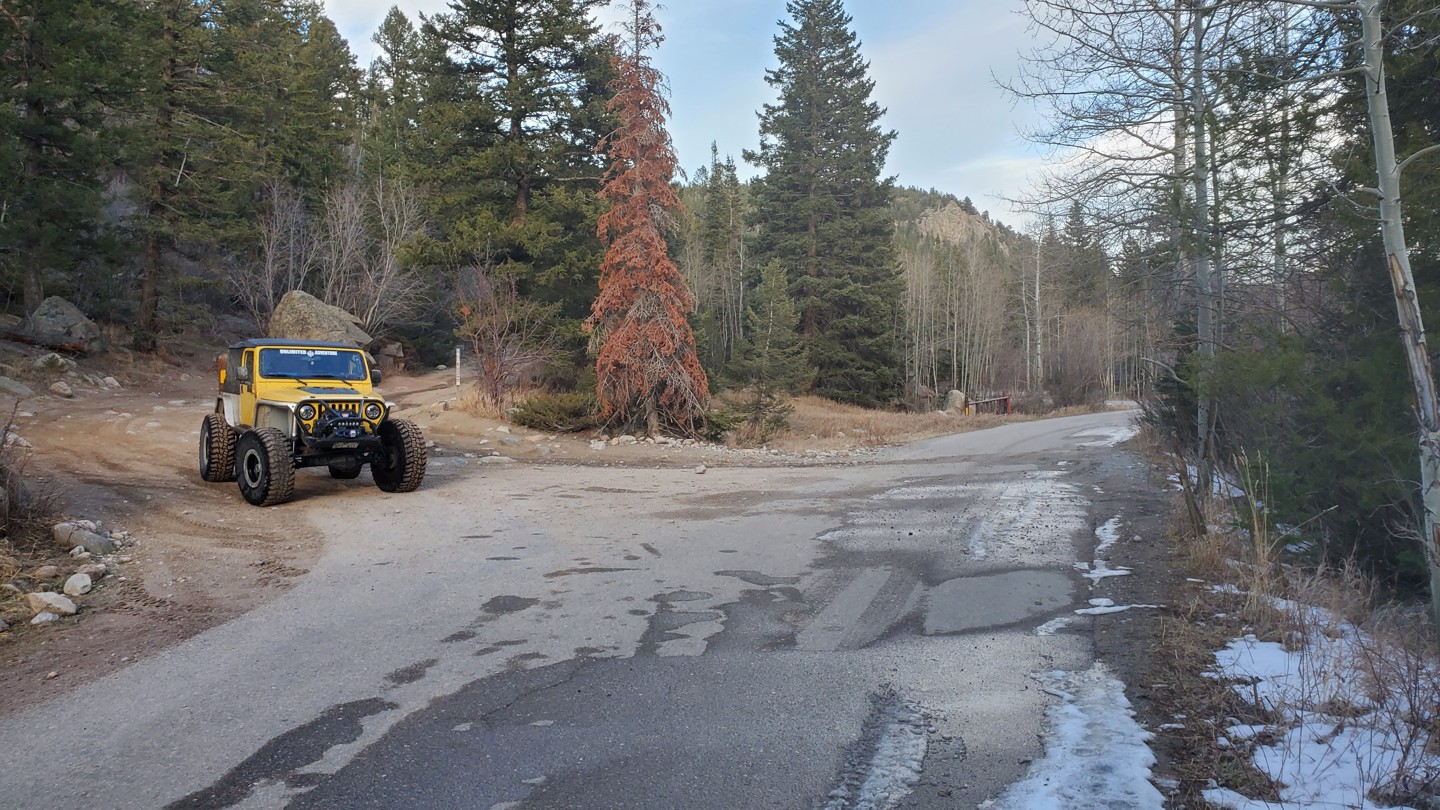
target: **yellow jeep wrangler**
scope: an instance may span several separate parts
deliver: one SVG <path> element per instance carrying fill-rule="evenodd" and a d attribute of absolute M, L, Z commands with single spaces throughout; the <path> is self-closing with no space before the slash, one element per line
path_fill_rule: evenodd
<path fill-rule="evenodd" d="M 372 382 L 379 383 L 379 369 L 372 370 L 363 351 L 343 344 L 285 339 L 253 339 L 234 344 L 217 361 L 219 385 L 214 411 L 202 420 L 199 451 L 199 474 L 207 482 L 237 481 L 242 496 L 252 505 L 267 506 L 287 501 L 293 493 L 295 468 L 327 466 L 332 477 L 353 480 L 368 463 L 375 485 L 385 492 L 411 492 L 420 486 L 428 463 L 422 433 L 412 421 L 390 417 L 390 405 L 373 393 Z"/>

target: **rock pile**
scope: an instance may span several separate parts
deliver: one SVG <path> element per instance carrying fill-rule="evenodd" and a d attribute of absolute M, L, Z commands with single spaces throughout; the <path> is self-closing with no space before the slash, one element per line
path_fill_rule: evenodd
<path fill-rule="evenodd" d="M 52 526 L 52 537 L 59 547 L 67 549 L 78 564 L 72 569 L 52 564 L 40 566 L 14 580 L 4 587 L 24 595 L 25 604 L 32 616 L 30 623 L 34 625 L 46 624 L 78 613 L 81 607 L 73 600 L 91 593 L 104 578 L 112 572 L 115 563 L 96 559 L 110 555 L 130 541 L 129 532 L 103 532 L 95 522 L 75 519 Z M 7 632 L 11 626 L 0 620 L 0 632 Z M 128 560 L 122 557 L 119 562 Z"/>

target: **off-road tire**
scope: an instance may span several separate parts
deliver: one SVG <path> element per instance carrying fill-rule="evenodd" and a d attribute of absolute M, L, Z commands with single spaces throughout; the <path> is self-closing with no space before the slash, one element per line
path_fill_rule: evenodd
<path fill-rule="evenodd" d="M 347 480 L 358 478 L 363 468 L 363 464 L 359 462 L 341 462 L 328 465 L 329 475 L 334 479 Z"/>
<path fill-rule="evenodd" d="M 379 434 L 384 449 L 380 459 L 371 462 L 372 477 L 378 488 L 386 492 L 411 492 L 419 487 L 425 474 L 427 459 L 423 436 L 419 427 L 409 420 L 399 419 L 390 419 L 380 423 Z"/>
<path fill-rule="evenodd" d="M 268 506 L 284 502 L 293 495 L 295 470 L 288 438 L 279 429 L 266 427 L 250 430 L 240 437 L 236 446 L 235 474 L 242 496 L 253 505 Z"/>
<path fill-rule="evenodd" d="M 235 460 L 236 436 L 221 414 L 213 413 L 203 418 L 200 434 L 199 457 L 199 472 L 204 481 L 215 483 L 235 481 Z"/>

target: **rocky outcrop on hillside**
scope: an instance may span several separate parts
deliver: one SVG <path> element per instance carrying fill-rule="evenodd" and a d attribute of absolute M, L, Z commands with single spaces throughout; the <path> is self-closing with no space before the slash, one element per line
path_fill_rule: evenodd
<path fill-rule="evenodd" d="M 995 225 L 983 217 L 968 212 L 955 202 L 951 202 L 942 207 L 927 211 L 917 220 L 917 228 L 920 234 L 949 244 L 960 245 L 977 244 L 987 239 L 995 239 L 1002 254 L 1009 254 L 1009 245 L 998 239 L 999 233 Z"/>

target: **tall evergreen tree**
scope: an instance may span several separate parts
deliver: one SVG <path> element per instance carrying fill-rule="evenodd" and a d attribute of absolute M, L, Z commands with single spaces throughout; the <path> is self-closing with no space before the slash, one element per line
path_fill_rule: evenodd
<path fill-rule="evenodd" d="M 17 274 L 26 313 L 36 310 L 45 295 L 47 276 L 70 277 L 93 254 L 103 231 L 100 215 L 104 192 L 117 150 L 116 131 L 106 125 L 105 117 L 131 79 L 125 69 L 128 51 L 121 33 L 130 23 L 128 5 L 110 0 L 19 0 L 1 5 L 0 26 L 0 267 Z"/>
<path fill-rule="evenodd" d="M 410 162 L 419 150 L 415 134 L 424 101 L 425 78 L 421 73 L 422 57 L 422 41 L 411 21 L 398 7 L 392 7 L 372 38 L 379 51 L 369 68 L 366 80 L 366 110 L 363 130 L 362 159 L 368 173 L 378 176 L 404 176 L 408 171 Z"/>
<path fill-rule="evenodd" d="M 602 145 L 610 164 L 601 196 L 611 207 L 599 218 L 599 235 L 608 244 L 601 270 L 600 290 L 590 322 L 598 348 L 597 359 L 598 392 L 603 418 L 622 425 L 642 427 L 649 436 L 665 431 L 694 435 L 703 424 L 709 395 L 707 378 L 700 365 L 687 316 L 695 305 L 683 276 L 668 255 L 665 235 L 679 200 L 672 183 L 677 163 L 664 122 L 670 110 L 661 88 L 663 79 L 647 53 L 664 40 L 645 0 L 629 0 L 628 39 L 615 59 L 616 76 L 611 107 L 618 119 L 618 129 Z"/>
<path fill-rule="evenodd" d="M 521 280 L 522 292 L 564 304 L 567 316 L 580 318 L 594 297 L 600 247 L 593 234 L 600 207 L 595 196 L 602 172 L 594 148 L 610 129 L 605 109 L 610 51 L 589 14 L 601 0 L 451 0 L 449 13 L 437 16 L 425 26 L 447 48 L 447 62 L 427 69 L 450 80 L 439 87 L 448 95 L 428 102 L 424 121 L 427 143 L 433 134 L 437 150 L 429 179 L 441 194 L 436 200 L 437 223 L 448 236 L 431 257 L 440 264 L 462 265 L 480 257 Z"/>
<path fill-rule="evenodd" d="M 218 209 L 215 144 L 221 124 L 216 123 L 222 98 L 209 65 L 214 53 L 214 32 L 221 14 L 217 3 L 196 3 L 191 0 L 157 0 L 146 8 L 136 60 L 142 77 L 132 107 L 137 124 L 128 148 L 130 171 L 136 182 L 138 213 L 134 224 L 141 243 L 140 296 L 134 339 L 135 346 L 143 351 L 155 350 L 161 285 L 167 255 L 184 243 L 204 243 Z"/>
<path fill-rule="evenodd" d="M 897 320 L 902 287 L 894 252 L 889 199 L 894 180 L 880 176 L 894 134 L 879 127 L 884 111 L 871 100 L 874 84 L 841 0 L 789 0 L 787 10 L 794 22 L 783 22 L 774 44 L 780 67 L 766 72 L 766 81 L 780 92 L 777 104 L 765 106 L 760 115 L 761 148 L 745 158 L 766 170 L 753 189 L 758 258 L 779 260 L 789 273 L 820 395 L 837 400 L 871 406 L 889 402 L 900 393 L 902 376 L 897 354 Z"/>
<path fill-rule="evenodd" d="M 164 299 L 175 291 L 168 273 L 177 255 L 220 252 L 241 265 L 259 248 L 255 223 L 270 196 L 262 192 L 268 186 L 292 187 L 311 208 L 317 208 L 330 188 L 348 169 L 347 151 L 356 127 L 360 76 L 346 42 L 314 0 L 155 0 L 145 5 L 136 61 L 143 80 L 131 106 L 135 135 L 129 146 L 129 171 L 136 183 L 139 212 L 134 223 L 142 243 L 135 345 L 152 350 L 165 326 Z"/>
<path fill-rule="evenodd" d="M 1095 231 L 1087 221 L 1083 205 L 1077 200 L 1070 206 L 1064 228 L 1059 237 L 1062 254 L 1059 258 L 1061 275 L 1069 303 L 1079 307 L 1100 308 L 1105 305 L 1111 275 L 1108 259 Z"/>
<path fill-rule="evenodd" d="M 227 128 L 233 139 L 223 147 L 225 155 L 241 157 L 252 166 L 263 167 L 251 181 L 257 186 L 278 177 L 296 185 L 312 203 L 349 169 L 347 153 L 357 123 L 361 76 L 347 44 L 315 0 L 226 0 L 219 28 L 214 71 L 225 90 Z M 240 169 L 241 161 L 230 158 L 231 168 Z"/>

